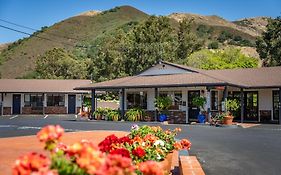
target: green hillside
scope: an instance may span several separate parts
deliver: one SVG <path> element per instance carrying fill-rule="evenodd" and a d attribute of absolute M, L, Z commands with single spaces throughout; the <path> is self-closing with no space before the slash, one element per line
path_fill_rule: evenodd
<path fill-rule="evenodd" d="M 2 78 L 12 78 L 33 77 L 36 60 L 47 52 L 56 48 L 63 48 L 62 55 L 66 54 L 70 54 L 70 58 L 75 57 L 82 59 L 89 57 L 91 61 L 86 65 L 102 66 L 92 63 L 97 60 L 101 63 L 107 64 L 111 63 L 112 59 L 116 58 L 117 62 L 124 61 L 123 59 L 136 58 L 140 55 L 134 55 L 136 51 L 144 52 L 149 57 L 153 56 L 151 53 L 164 48 L 166 55 L 158 55 L 155 53 L 157 57 L 161 58 L 170 59 L 170 61 L 181 62 L 172 52 L 177 51 L 174 39 L 179 29 L 179 23 L 185 18 L 189 20 L 193 19 L 195 21 L 191 25 L 191 33 L 204 42 L 201 48 L 224 48 L 230 45 L 241 46 L 253 46 L 257 36 L 259 36 L 265 24 L 263 23 L 257 23 L 255 19 L 251 19 L 251 25 L 245 25 L 246 19 L 234 22 L 230 22 L 217 16 L 207 16 L 187 14 L 172 14 L 167 17 L 169 21 L 167 26 L 173 28 L 166 31 L 167 35 L 172 35 L 162 40 L 157 40 L 157 31 L 151 36 L 155 41 L 151 47 L 147 47 L 143 45 L 132 46 L 132 41 L 137 40 L 136 36 L 130 34 L 137 25 L 149 18 L 150 16 L 130 6 L 123 6 L 100 12 L 90 11 L 64 20 L 49 27 L 43 27 L 41 31 L 35 33 L 30 37 L 16 41 L 0 52 L 0 72 Z M 119 50 L 127 46 L 131 55 L 123 55 L 128 53 Z M 141 57 L 146 64 L 148 61 L 144 59 L 150 59 L 150 64 L 157 58 L 145 58 Z M 138 31 L 136 30 L 136 35 L 142 35 L 141 26 Z M 143 37 L 143 44 L 152 42 Z M 84 70 L 92 74 L 96 70 Z M 114 74 L 107 77 L 108 78 L 118 76 L 122 76 Z M 161 26 L 161 30 L 166 30 L 165 26 Z M 108 71 L 106 67 L 101 73 Z M 103 60 L 110 58 L 111 61 Z M 143 67 L 139 67 L 135 69 L 140 69 Z M 132 66 L 128 68 L 134 69 Z M 144 25 L 143 29 L 147 28 Z M 76 61 L 72 60 L 73 64 Z M 48 40 L 41 38 L 47 38 Z"/>
<path fill-rule="evenodd" d="M 54 48 L 55 47 L 60 48 L 64 48 L 68 50 L 72 50 L 78 43 L 85 42 L 89 40 L 93 40 L 107 32 L 111 32 L 116 28 L 125 24 L 132 21 L 139 21 L 145 19 L 148 15 L 132 7 L 126 6 L 122 6 L 106 11 L 97 14 L 92 16 L 81 15 L 70 18 L 62 21 L 42 30 L 35 35 L 53 40 L 54 41 L 50 41 L 33 36 L 16 42 L 10 45 L 7 49 L 2 52 L 0 56 L 0 60 L 2 60 L 2 65 L 0 65 L 0 70 L 3 78 L 15 78 L 24 76 L 27 72 L 33 71 L 36 58 L 41 55 L 45 52 Z"/>

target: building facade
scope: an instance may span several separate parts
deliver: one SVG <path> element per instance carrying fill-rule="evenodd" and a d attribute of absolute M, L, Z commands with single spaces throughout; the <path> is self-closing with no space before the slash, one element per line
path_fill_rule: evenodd
<path fill-rule="evenodd" d="M 79 112 L 82 106 L 83 98 L 83 94 L 89 93 L 86 91 L 74 91 L 73 88 L 75 87 L 91 83 L 89 80 L 34 80 L 30 79 L 26 80 L 22 79 L 0 79 L 0 115 L 7 115 L 30 114 L 75 114 Z"/>
<path fill-rule="evenodd" d="M 235 114 L 235 120 L 243 122 L 260 122 L 281 123 L 281 110 L 280 106 L 281 98 L 281 67 L 257 68 L 222 70 L 202 70 L 166 62 L 162 62 L 150 68 L 135 76 L 126 77 L 76 88 L 82 90 L 92 90 L 93 98 L 96 90 L 118 91 L 120 94 L 121 111 L 123 115 L 127 109 L 138 106 L 146 110 L 150 120 L 157 120 L 157 114 L 154 103 L 156 96 L 170 96 L 173 100 L 173 104 L 169 111 L 168 120 L 171 123 L 188 123 L 196 120 L 200 109 L 192 104 L 192 98 L 199 96 L 204 96 L 207 100 L 205 107 L 209 117 L 217 113 L 225 111 L 225 102 L 227 98 L 237 99 L 240 103 L 240 109 Z"/>

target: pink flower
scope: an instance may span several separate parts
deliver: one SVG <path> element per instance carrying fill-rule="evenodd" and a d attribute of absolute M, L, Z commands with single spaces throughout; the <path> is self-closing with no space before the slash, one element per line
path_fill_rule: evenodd
<path fill-rule="evenodd" d="M 160 166 L 159 166 L 157 162 L 153 161 L 146 161 L 139 164 L 139 169 L 143 174 L 144 175 L 164 175 L 164 173 Z"/>
<path fill-rule="evenodd" d="M 73 149 L 72 152 L 76 158 L 76 162 L 79 166 L 79 167 L 84 169 L 90 174 L 95 174 L 98 169 L 104 164 L 105 159 L 105 155 L 101 152 L 99 150 L 97 146 L 90 142 L 81 142 L 78 144 L 74 144 L 75 146 L 69 149 Z"/>
<path fill-rule="evenodd" d="M 126 157 L 122 157 L 121 155 L 115 155 L 109 154 L 106 159 L 105 164 L 95 173 L 98 175 L 135 175 L 135 168 L 133 164 L 131 159 Z"/>
<path fill-rule="evenodd" d="M 60 139 L 64 132 L 64 130 L 61 126 L 57 125 L 53 126 L 55 125 L 49 125 L 45 127 L 40 130 L 37 134 L 37 136 L 41 143 L 42 142 L 56 141 Z"/>
<path fill-rule="evenodd" d="M 49 167 L 51 163 L 49 159 L 44 155 L 33 152 L 26 155 L 22 156 L 16 160 L 15 165 L 13 169 L 13 175 L 28 175 L 35 172 L 40 173 L 45 173 L 49 171 Z"/>

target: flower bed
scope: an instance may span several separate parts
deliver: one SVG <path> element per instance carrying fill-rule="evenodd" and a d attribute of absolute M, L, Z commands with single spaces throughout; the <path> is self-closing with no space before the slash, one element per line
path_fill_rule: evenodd
<path fill-rule="evenodd" d="M 118 138 L 117 136 L 113 135 L 108 136 L 101 142 L 97 145 L 92 142 L 85 140 L 69 145 L 65 145 L 59 141 L 65 131 L 59 126 L 47 126 L 40 131 L 37 135 L 38 139 L 45 144 L 45 149 L 50 153 L 49 157 L 38 153 L 30 153 L 21 157 L 16 160 L 13 170 L 13 174 L 38 174 L 42 175 L 67 174 L 79 174 L 83 175 L 90 174 L 107 174 L 111 175 L 118 174 L 151 174 L 163 174 L 165 173 L 157 162 L 160 162 L 164 160 L 171 151 L 178 149 L 190 149 L 191 143 L 186 139 L 176 142 L 174 137 L 181 129 L 169 130 L 165 131 L 158 127 L 141 126 L 143 127 L 134 126 L 129 135 Z"/>

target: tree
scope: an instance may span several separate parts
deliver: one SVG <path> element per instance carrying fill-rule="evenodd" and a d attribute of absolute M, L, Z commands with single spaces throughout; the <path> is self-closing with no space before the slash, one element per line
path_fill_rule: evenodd
<path fill-rule="evenodd" d="M 193 20 L 187 20 L 185 17 L 183 20 L 179 22 L 179 28 L 177 34 L 178 44 L 176 52 L 177 54 L 177 59 L 181 60 L 185 59 L 191 54 L 195 51 L 197 51 L 201 49 L 203 45 L 203 42 L 198 39 L 195 35 L 191 33 L 191 25 L 193 22 Z"/>
<path fill-rule="evenodd" d="M 211 69 L 222 69 L 243 68 L 248 68 L 257 67 L 258 65 L 258 59 L 246 56 L 245 55 L 241 53 L 239 49 L 232 48 L 228 48 L 224 50 L 216 50 L 212 51 L 205 49 L 206 50 L 201 50 L 192 54 L 185 63 L 189 66 L 195 67 L 208 70 Z"/>
<path fill-rule="evenodd" d="M 280 66 L 281 64 L 281 17 L 277 17 L 276 19 L 269 19 L 267 27 L 267 31 L 263 32 L 262 36 L 257 39 L 256 44 L 257 52 L 259 53 L 260 57 L 263 61 L 265 66 Z"/>
<path fill-rule="evenodd" d="M 51 79 L 81 79 L 85 78 L 87 74 L 86 70 L 86 66 L 83 61 L 76 60 L 76 59 L 73 54 L 68 53 L 68 52 L 61 48 L 55 48 L 51 50 L 46 52 L 43 55 L 37 59 L 35 69 L 36 72 L 38 77 L 36 78 Z"/>

